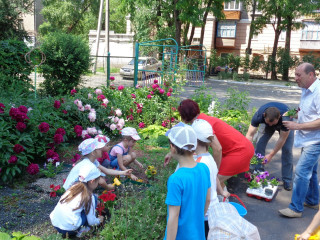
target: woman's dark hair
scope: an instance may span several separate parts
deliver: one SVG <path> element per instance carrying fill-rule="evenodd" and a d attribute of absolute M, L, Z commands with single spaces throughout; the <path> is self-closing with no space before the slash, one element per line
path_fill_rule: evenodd
<path fill-rule="evenodd" d="M 178 110 L 183 121 L 184 121 L 187 123 L 191 122 L 199 113 L 200 115 L 200 109 L 197 103 L 194 101 L 190 99 L 186 99 L 181 102 L 178 108 Z"/>

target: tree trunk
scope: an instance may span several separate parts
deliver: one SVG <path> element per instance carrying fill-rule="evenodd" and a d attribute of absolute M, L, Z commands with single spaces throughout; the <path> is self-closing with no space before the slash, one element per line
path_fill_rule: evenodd
<path fill-rule="evenodd" d="M 179 0 L 174 0 L 174 16 L 175 32 L 175 39 L 179 47 L 181 46 L 181 20 L 179 18 L 180 12 L 177 8 L 177 4 Z"/>
<path fill-rule="evenodd" d="M 252 17 L 250 27 L 249 33 L 249 37 L 246 51 L 246 55 L 251 55 L 251 43 L 253 35 L 254 27 L 255 14 L 256 6 L 256 0 L 253 0 L 252 11 Z M 247 68 L 245 65 L 244 72 L 245 73 L 247 72 Z"/>
<path fill-rule="evenodd" d="M 281 23 L 281 16 L 277 16 L 277 25 L 275 29 L 275 36 L 274 40 L 273 49 L 271 57 L 271 79 L 273 80 L 277 80 L 276 63 L 276 58 L 278 42 L 281 33 L 281 29 L 280 31 L 279 27 Z"/>
<path fill-rule="evenodd" d="M 214 0 L 209 0 L 207 6 L 206 5 L 206 10 L 203 17 L 203 20 L 201 28 L 200 41 L 200 45 L 203 45 L 204 38 L 204 34 L 205 30 L 206 22 L 209 11 L 210 8 L 213 1 Z"/>
<path fill-rule="evenodd" d="M 184 46 L 189 45 L 188 42 L 188 31 L 190 26 L 190 22 L 188 22 L 185 26 L 184 30 L 183 31 L 183 44 Z"/>
<path fill-rule="evenodd" d="M 292 26 L 292 18 L 291 16 L 287 16 L 287 22 L 286 35 L 285 48 L 285 52 L 286 56 L 288 56 L 287 60 L 289 61 L 290 51 L 291 34 Z M 284 64 L 283 74 L 282 76 L 282 80 L 287 81 L 289 81 L 289 62 L 286 64 Z"/>

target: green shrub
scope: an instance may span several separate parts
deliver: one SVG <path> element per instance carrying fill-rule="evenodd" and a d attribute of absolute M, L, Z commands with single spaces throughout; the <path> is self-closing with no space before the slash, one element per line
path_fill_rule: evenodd
<path fill-rule="evenodd" d="M 277 72 L 283 75 L 285 68 L 290 69 L 298 65 L 299 60 L 296 55 L 293 57 L 285 51 L 285 49 L 280 47 L 277 51 Z"/>
<path fill-rule="evenodd" d="M 30 84 L 31 80 L 29 76 L 33 68 L 27 63 L 25 59 L 25 54 L 30 50 L 23 41 L 11 40 L 0 41 L 0 83 L 1 81 L 0 88 L 3 91 L 8 91 L 13 92 L 18 89 L 22 89 L 22 91 L 26 91 L 30 88 Z"/>
<path fill-rule="evenodd" d="M 42 52 L 46 55 L 46 61 L 41 67 L 45 80 L 41 85 L 45 90 L 46 93 L 53 96 L 60 94 L 65 94 L 75 87 L 77 87 L 81 82 L 81 75 L 88 71 L 90 64 L 90 52 L 88 44 L 79 36 L 63 33 L 56 32 L 49 34 L 43 39 L 41 47 Z"/>

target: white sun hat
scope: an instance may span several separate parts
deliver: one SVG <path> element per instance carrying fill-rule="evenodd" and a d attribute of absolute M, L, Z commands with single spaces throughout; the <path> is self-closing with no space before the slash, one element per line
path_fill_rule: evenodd
<path fill-rule="evenodd" d="M 82 182 L 87 182 L 91 180 L 93 180 L 101 176 L 101 172 L 100 171 L 94 164 L 90 164 L 85 167 L 80 169 L 79 174 L 79 181 Z"/>
<path fill-rule="evenodd" d="M 196 149 L 197 143 L 197 137 L 195 132 L 192 127 L 191 127 L 187 125 L 183 125 L 185 126 L 177 127 L 173 127 L 168 135 L 169 138 L 172 144 L 176 145 L 178 148 L 183 149 L 190 151 L 194 151 Z"/>
<path fill-rule="evenodd" d="M 122 129 L 121 132 L 122 136 L 129 136 L 133 138 L 133 139 L 137 141 L 141 139 L 139 135 L 138 134 L 136 129 L 131 127 L 126 127 Z"/>
<path fill-rule="evenodd" d="M 201 141 L 206 143 L 211 142 L 208 138 L 212 136 L 214 136 L 212 126 L 206 121 L 202 119 L 197 119 L 193 122 L 192 127 L 196 133 L 198 139 Z"/>
<path fill-rule="evenodd" d="M 79 145 L 79 147 L 78 148 L 82 155 L 86 155 L 92 152 L 97 149 L 103 148 L 106 144 L 106 143 L 102 141 L 100 142 L 99 143 L 98 139 L 90 138 L 85 140 Z"/>

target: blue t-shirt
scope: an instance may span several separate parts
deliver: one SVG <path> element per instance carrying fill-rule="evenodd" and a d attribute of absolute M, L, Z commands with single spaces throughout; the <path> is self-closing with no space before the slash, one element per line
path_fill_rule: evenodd
<path fill-rule="evenodd" d="M 282 115 L 289 110 L 289 107 L 286 105 L 282 103 L 276 102 L 270 102 L 266 104 L 261 106 L 252 118 L 251 123 L 251 124 L 253 127 L 257 127 L 260 125 L 258 124 L 264 123 L 265 125 L 265 119 L 263 115 L 267 108 L 271 107 L 275 107 L 279 109 L 281 115 L 279 120 L 277 124 L 273 126 L 270 126 L 266 125 L 270 128 L 273 128 L 277 130 L 288 131 L 288 130 L 282 123 Z"/>
<path fill-rule="evenodd" d="M 210 178 L 210 173 L 208 167 L 203 163 L 198 163 L 194 168 L 187 168 L 183 167 L 179 169 L 169 177 L 167 185 L 167 195 L 165 203 L 167 204 L 167 213 L 168 211 L 167 222 L 169 217 L 169 205 L 176 206 L 180 206 L 180 210 L 178 222 L 178 226 L 176 240 L 205 240 L 204 213 L 206 198 L 208 189 L 211 187 Z M 167 239 L 167 228 L 166 231 L 164 239 Z"/>

